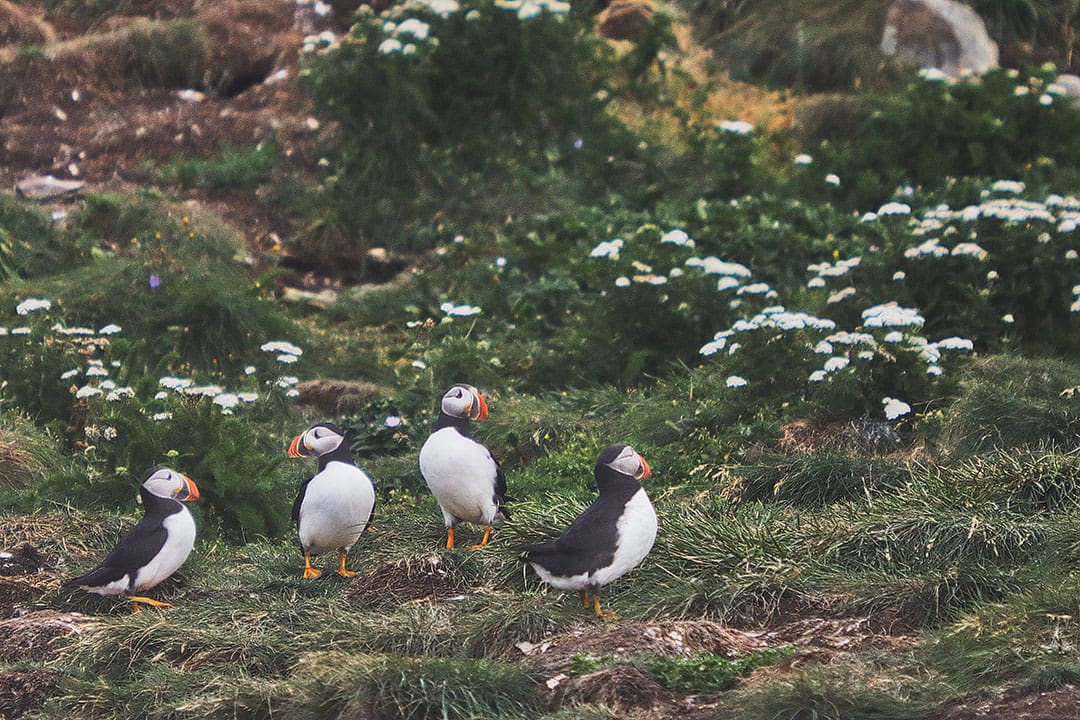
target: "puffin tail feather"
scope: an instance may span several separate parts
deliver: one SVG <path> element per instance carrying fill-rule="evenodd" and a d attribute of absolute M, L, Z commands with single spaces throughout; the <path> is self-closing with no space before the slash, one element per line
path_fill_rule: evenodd
<path fill-rule="evenodd" d="M 98 567 L 88 573 L 68 580 L 63 583 L 62 587 L 67 588 L 94 587 L 100 587 L 119 579 L 105 567 Z"/>

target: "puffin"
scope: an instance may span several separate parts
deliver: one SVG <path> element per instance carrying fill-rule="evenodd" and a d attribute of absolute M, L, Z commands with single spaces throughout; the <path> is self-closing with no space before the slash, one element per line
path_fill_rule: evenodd
<path fill-rule="evenodd" d="M 506 479 L 501 467 L 487 448 L 473 439 L 469 433 L 470 420 L 485 420 L 489 415 L 485 399 L 475 387 L 465 384 L 455 384 L 443 395 L 439 415 L 430 434 L 419 452 L 419 464 L 421 473 L 440 506 L 447 530 L 446 549 L 455 549 L 455 525 L 461 520 L 485 525 L 481 542 L 469 547 L 475 551 L 488 544 L 497 514 L 509 519 Z"/>
<path fill-rule="evenodd" d="M 343 430 L 331 422 L 321 422 L 313 425 L 292 440 L 287 453 L 290 458 L 318 456 L 318 472 L 302 483 L 292 509 L 292 518 L 297 528 L 300 546 L 305 558 L 304 578 L 317 578 L 322 572 L 311 565 L 311 556 L 336 551 L 340 554 L 337 575 L 350 578 L 357 573 L 346 569 L 347 554 L 373 518 L 376 500 L 375 489 L 369 476 L 356 465 Z"/>
<path fill-rule="evenodd" d="M 658 524 L 656 511 L 639 481 L 651 475 L 650 465 L 630 445 L 614 443 L 600 452 L 594 471 L 599 493 L 594 502 L 554 541 L 525 545 L 521 558 L 533 567 L 539 577 L 548 584 L 560 590 L 578 590 L 584 608 L 590 607 L 590 594 L 596 615 L 605 618 L 617 618 L 618 614 L 601 608 L 600 588 L 614 581 L 640 564 L 652 548 L 657 534 Z"/>
<path fill-rule="evenodd" d="M 141 612 L 140 603 L 165 609 L 174 608 L 171 604 L 137 594 L 154 587 L 172 575 L 187 559 L 192 550 L 196 536 L 196 526 L 192 513 L 183 503 L 199 500 L 199 491 L 194 482 L 184 474 L 165 466 L 154 466 L 147 471 L 140 486 L 140 498 L 145 511 L 143 518 L 121 539 L 100 565 L 84 575 L 66 581 L 63 586 L 67 588 L 78 588 L 104 596 L 126 595 L 131 602 L 135 613 Z"/>

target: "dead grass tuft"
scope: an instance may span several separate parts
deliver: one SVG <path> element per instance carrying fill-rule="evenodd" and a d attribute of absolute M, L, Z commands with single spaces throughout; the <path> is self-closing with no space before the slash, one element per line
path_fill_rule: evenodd
<path fill-rule="evenodd" d="M 8 663 L 29 660 L 38 660 L 53 655 L 64 640 L 93 630 L 101 626 L 98 619 L 79 613 L 62 613 L 50 610 L 42 610 L 0 621 L 0 662 Z"/>
<path fill-rule="evenodd" d="M 299 404 L 313 407 L 323 415 L 332 417 L 355 413 L 365 408 L 372 400 L 382 397 L 384 393 L 383 389 L 369 383 L 329 379 L 307 381 L 295 386 L 299 394 L 297 400 Z"/>
<path fill-rule="evenodd" d="M 34 475 L 43 469 L 41 461 L 20 442 L 18 436 L 8 432 L 0 431 L 0 489 L 14 489 L 28 487 Z"/>
<path fill-rule="evenodd" d="M 603 669 L 567 680 L 556 686 L 553 700 L 556 705 L 571 703 L 591 703 L 605 706 L 617 711 L 624 711 L 673 704 L 676 700 L 676 695 L 661 684 L 656 678 L 633 664 L 616 664 Z"/>
<path fill-rule="evenodd" d="M 349 598 L 369 606 L 397 605 L 401 603 L 419 600 L 442 600 L 459 594 L 467 587 L 464 579 L 445 564 L 438 555 L 410 557 L 381 565 L 362 575 L 357 576 L 345 592 Z"/>

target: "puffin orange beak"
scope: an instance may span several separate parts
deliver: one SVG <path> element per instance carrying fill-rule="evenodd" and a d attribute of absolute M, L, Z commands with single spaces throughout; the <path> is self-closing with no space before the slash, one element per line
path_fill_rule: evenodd
<path fill-rule="evenodd" d="M 642 473 L 639 479 L 647 478 L 651 476 L 651 469 L 645 458 L 639 455 L 642 465 Z"/>
<path fill-rule="evenodd" d="M 475 401 L 470 414 L 472 419 L 477 420 L 485 420 L 488 416 L 488 407 L 484 398 L 478 391 L 474 391 L 473 394 Z"/>
<path fill-rule="evenodd" d="M 185 485 L 187 495 L 182 499 L 186 502 L 191 502 L 199 500 L 199 491 L 195 483 L 191 479 L 186 476 L 183 476 L 183 481 Z"/>
<path fill-rule="evenodd" d="M 302 433 L 292 440 L 287 452 L 288 457 L 293 458 L 300 458 L 305 456 L 305 454 L 301 448 L 301 442 L 304 434 Z"/>

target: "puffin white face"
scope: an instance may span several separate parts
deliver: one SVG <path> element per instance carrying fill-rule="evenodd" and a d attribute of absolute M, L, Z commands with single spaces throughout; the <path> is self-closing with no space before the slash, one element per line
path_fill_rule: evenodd
<path fill-rule="evenodd" d="M 183 501 L 194 501 L 199 499 L 199 493 L 197 487 L 193 481 L 183 474 L 167 467 L 159 467 L 151 470 L 142 484 L 149 492 L 160 497 L 177 499 Z"/>
<path fill-rule="evenodd" d="M 606 464 L 619 473 L 633 477 L 638 480 L 651 476 L 651 469 L 646 460 L 631 447 L 627 445 L 623 447 L 622 451 L 610 462 Z"/>
<path fill-rule="evenodd" d="M 488 416 L 488 408 L 485 400 L 475 387 L 461 384 L 450 387 L 443 397 L 441 405 L 442 412 L 452 417 L 465 418 L 476 420 L 485 420 Z"/>
<path fill-rule="evenodd" d="M 312 426 L 295 438 L 290 445 L 288 452 L 288 457 L 321 456 L 337 449 L 344 441 L 344 433 L 337 427 L 328 423 L 320 423 Z"/>

